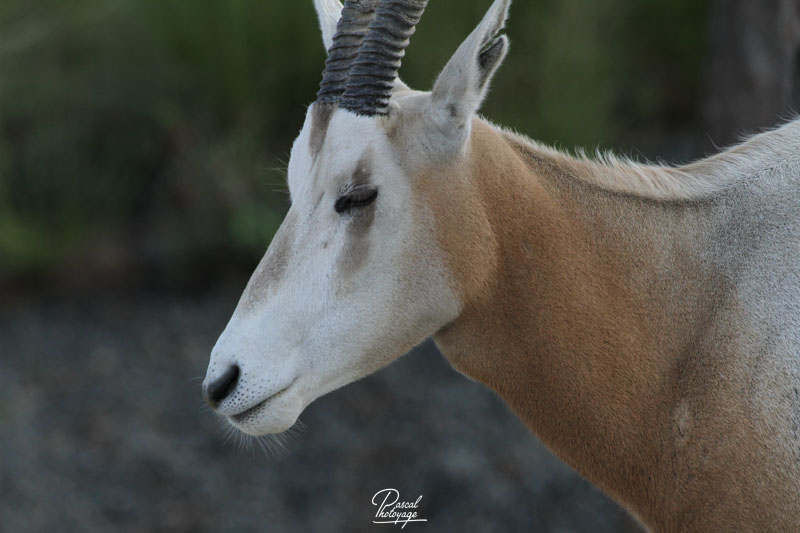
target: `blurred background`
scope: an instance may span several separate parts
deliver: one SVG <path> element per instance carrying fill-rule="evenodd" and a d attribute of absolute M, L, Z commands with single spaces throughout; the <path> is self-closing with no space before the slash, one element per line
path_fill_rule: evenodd
<path fill-rule="evenodd" d="M 429 342 L 379 373 L 315 402 L 300 419 L 303 423 L 281 441 L 237 442 L 203 406 L 199 389 L 209 353 L 252 271 L 289 208 L 284 176 L 289 151 L 318 85 L 325 56 L 311 0 L 3 0 L 0 4 L 0 487 L 0 531 L 374 531 L 372 497 L 378 490 L 393 486 L 410 499 L 423 494 L 420 513 L 429 523 L 410 527 L 432 531 L 639 531 L 632 518 L 547 452 L 493 394 L 454 372 Z M 682 163 L 789 117 L 800 101 L 800 0 L 597 0 L 517 0 L 508 29 L 513 49 L 482 112 L 490 119 L 560 148 L 609 148 L 635 158 Z M 440 69 L 488 8 L 490 0 L 433 0 L 412 41 L 401 74 L 412 87 L 428 90 Z"/>

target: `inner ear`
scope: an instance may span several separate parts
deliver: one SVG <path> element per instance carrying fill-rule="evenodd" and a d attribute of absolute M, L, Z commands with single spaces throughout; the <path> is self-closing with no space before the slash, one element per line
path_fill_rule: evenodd
<path fill-rule="evenodd" d="M 506 53 L 508 41 L 504 35 L 499 38 L 495 39 L 495 41 L 479 55 L 478 61 L 481 75 L 479 79 L 478 90 L 483 90 L 487 85 Z"/>

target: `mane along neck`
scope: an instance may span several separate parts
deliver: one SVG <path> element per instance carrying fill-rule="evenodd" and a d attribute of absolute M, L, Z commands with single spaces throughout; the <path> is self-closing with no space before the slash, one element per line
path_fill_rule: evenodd
<path fill-rule="evenodd" d="M 592 160 L 582 153 L 574 157 L 510 131 L 495 127 L 500 134 L 532 157 L 547 160 L 561 168 L 565 174 L 610 192 L 635 196 L 650 200 L 678 203 L 706 200 L 733 188 L 738 184 L 770 168 L 779 162 L 799 159 L 800 119 L 796 119 L 776 129 L 753 136 L 745 141 L 722 152 L 687 165 L 677 166 L 642 164 L 607 153 L 598 152 L 596 160 Z"/>

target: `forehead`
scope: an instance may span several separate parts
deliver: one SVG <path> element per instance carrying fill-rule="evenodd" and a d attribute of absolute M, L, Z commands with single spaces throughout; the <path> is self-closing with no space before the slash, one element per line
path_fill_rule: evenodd
<path fill-rule="evenodd" d="M 330 180 L 353 175 L 359 165 L 373 163 L 363 158 L 373 159 L 377 153 L 386 148 L 386 135 L 379 118 L 359 116 L 341 109 L 331 110 L 320 107 L 315 103 L 309 108 L 304 125 L 293 146 L 289 164 L 288 175 L 289 186 L 293 196 L 304 194 Z"/>

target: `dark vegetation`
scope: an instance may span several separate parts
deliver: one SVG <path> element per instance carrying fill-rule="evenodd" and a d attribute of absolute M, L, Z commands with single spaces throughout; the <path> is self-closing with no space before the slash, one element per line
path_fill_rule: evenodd
<path fill-rule="evenodd" d="M 305 105 L 313 101 L 325 57 L 311 1 L 237 0 L 74 0 L 5 0 L 0 7 L 0 284 L 27 282 L 25 286 L 143 281 L 168 286 L 219 275 L 220 269 L 249 268 L 267 246 L 287 207 L 284 173 L 291 142 L 303 123 Z M 514 47 L 483 112 L 494 120 L 557 146 L 616 147 L 630 153 L 692 155 L 699 94 L 706 6 L 695 0 L 571 2 L 516 2 L 509 28 Z M 489 1 L 438 1 L 431 4 L 410 47 L 402 74 L 413 87 L 428 88 L 455 48 L 482 16 Z"/>

